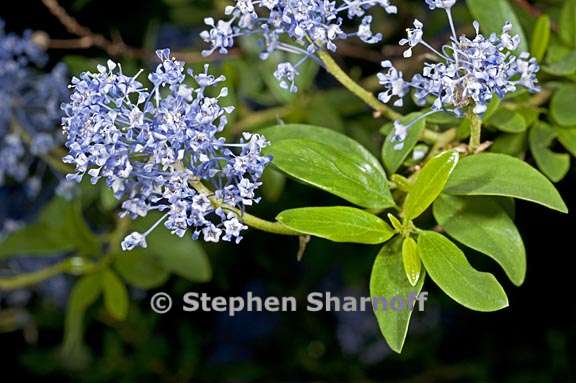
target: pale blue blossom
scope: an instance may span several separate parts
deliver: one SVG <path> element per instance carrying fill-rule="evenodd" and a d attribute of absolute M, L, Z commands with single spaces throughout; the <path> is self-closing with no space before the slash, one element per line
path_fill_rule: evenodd
<path fill-rule="evenodd" d="M 408 81 L 404 79 L 402 73 L 393 67 L 389 61 L 383 61 L 384 72 L 378 74 L 380 84 L 385 88 L 379 95 L 379 99 L 386 104 L 394 98 L 394 106 L 402 106 L 402 100 L 413 88 L 415 101 L 420 107 L 431 102 L 431 111 L 405 125 L 396 122 L 394 137 L 401 149 L 401 144 L 406 136 L 407 129 L 419 120 L 433 113 L 444 111 L 462 117 L 467 111 L 480 115 L 484 113 L 493 97 L 503 98 L 507 94 L 517 91 L 520 86 L 534 92 L 539 91 L 536 74 L 540 70 L 536 60 L 526 52 L 515 53 L 520 43 L 519 36 L 511 35 L 512 26 L 510 22 L 505 23 L 500 34 L 492 34 L 486 37 L 480 33 L 478 21 L 474 21 L 475 36 L 471 39 L 463 35 L 457 36 L 452 20 L 451 9 L 455 1 L 426 0 L 431 9 L 443 8 L 447 13 L 452 32 L 451 40 L 438 51 L 423 39 L 423 24 L 417 20 L 414 21 L 414 28 L 408 29 L 408 38 L 400 40 L 400 45 L 409 46 L 404 57 L 410 57 L 415 46 L 422 45 L 436 55 L 438 60 L 432 63 L 425 63 L 422 72 L 415 75 Z"/>
<path fill-rule="evenodd" d="M 222 76 L 211 75 L 206 65 L 203 72 L 185 72 L 183 63 L 170 58 L 168 49 L 156 52 L 161 62 L 148 77 L 153 86 L 148 90 L 137 80 L 142 71 L 132 76 L 124 74 L 120 65 L 111 61 L 105 66 L 99 66 L 96 73 L 85 72 L 72 80 L 74 90 L 69 101 L 63 108 L 66 116 L 63 121 L 69 153 L 63 161 L 74 165 L 76 170 L 67 177 L 78 182 L 87 174 L 94 184 L 103 178 L 121 202 L 122 214 L 134 218 L 145 216 L 152 211 L 164 212 L 163 216 L 145 233 L 130 233 L 121 245 L 126 250 L 146 246 L 146 236 L 161 223 L 180 238 L 190 229 L 195 240 L 202 234 L 205 241 L 239 241 L 246 226 L 241 224 L 239 217 L 214 206 L 210 198 L 240 210 L 259 201 L 255 192 L 261 184 L 260 180 L 264 167 L 271 160 L 260 153 L 268 143 L 261 135 L 244 133 L 239 143 L 231 144 L 219 135 L 227 124 L 227 116 L 234 108 L 220 106 L 221 99 L 227 95 L 227 88 L 215 89 L 226 79 Z M 193 182 L 201 182 L 213 191 L 213 195 L 207 195 L 194 189 Z M 195 86 L 188 85 L 188 77 L 194 82 Z"/>
<path fill-rule="evenodd" d="M 283 87 L 293 92 L 297 91 L 292 78 L 298 74 L 298 67 L 308 59 L 318 61 L 316 53 L 323 48 L 333 52 L 337 49 L 336 41 L 356 37 L 362 41 L 371 44 L 381 41 L 383 35 L 372 32 L 372 16 L 367 13 L 371 8 L 380 7 L 390 14 L 396 13 L 398 9 L 387 0 L 341 0 L 337 1 L 321 0 L 236 0 L 235 5 L 226 7 L 225 13 L 230 19 L 216 21 L 212 18 L 205 18 L 205 24 L 211 28 L 201 33 L 202 39 L 211 46 L 202 53 L 208 55 L 216 51 L 225 55 L 239 36 L 259 35 L 262 52 L 259 57 L 266 60 L 273 51 L 281 51 L 303 56 L 296 64 L 281 63 L 275 74 Z M 357 29 L 349 30 L 343 26 L 345 17 L 351 20 L 361 19 Z"/>

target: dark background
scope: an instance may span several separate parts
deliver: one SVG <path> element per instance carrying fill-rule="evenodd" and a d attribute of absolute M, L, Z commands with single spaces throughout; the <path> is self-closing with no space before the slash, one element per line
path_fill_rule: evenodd
<path fill-rule="evenodd" d="M 479 313 L 468 310 L 452 301 L 427 280 L 425 288 L 430 294 L 425 313 L 415 313 L 403 353 L 398 355 L 390 351 L 381 337 L 371 313 L 311 313 L 303 310 L 306 295 L 314 290 L 346 295 L 366 295 L 371 266 L 379 247 L 334 244 L 323 240 L 312 240 L 301 262 L 296 261 L 297 240 L 250 231 L 240 245 L 207 245 L 214 271 L 213 282 L 198 285 L 173 277 L 159 291 L 168 292 L 175 298 L 187 291 L 207 292 L 211 295 L 235 296 L 250 290 L 259 295 L 298 296 L 301 309 L 295 313 L 241 313 L 234 318 L 212 313 L 183 313 L 176 309 L 162 316 L 151 313 L 147 300 L 154 292 L 133 291 L 134 303 L 127 323 L 109 325 L 95 306 L 88 313 L 86 339 L 94 358 L 87 370 L 67 373 L 55 363 L 52 356 L 62 337 L 63 308 L 36 294 L 27 307 L 39 334 L 36 342 L 26 342 L 23 330 L 0 334 L 1 365 L 4 379 L 30 378 L 51 381 L 106 381 L 125 382 L 161 381 L 332 381 L 449 382 L 576 382 L 575 333 L 576 307 L 573 294 L 574 216 L 560 214 L 532 204 L 517 202 L 516 221 L 525 241 L 528 257 L 528 270 L 525 285 L 515 288 L 500 270 L 485 257 L 468 252 L 470 261 L 478 268 L 495 272 L 508 294 L 511 307 L 495 313 Z M 106 35 L 118 30 L 126 42 L 135 46 L 170 46 L 198 51 L 203 47 L 194 35 L 204 16 L 218 12 L 211 0 L 85 1 L 61 1 L 82 24 Z M 72 37 L 38 0 L 2 3 L 0 10 L 8 31 L 21 31 L 26 28 L 46 31 L 53 38 Z M 256 214 L 271 218 L 283 208 L 328 203 L 332 197 L 289 180 L 279 202 L 265 201 L 254 210 Z M 576 176 L 572 169 L 569 176 L 557 185 L 571 211 L 576 211 Z M 100 49 L 49 51 L 54 62 L 70 54 L 92 57 L 106 57 Z M 347 57 L 343 62 L 350 68 L 361 69 L 367 75 L 375 72 L 378 64 Z M 422 1 L 403 2 L 403 9 L 422 15 Z M 321 72 L 314 86 L 324 88 L 335 85 Z M 359 120 L 370 115 L 365 111 L 348 119 Z M 377 129 L 366 134 L 364 140 L 378 136 Z M 393 34 L 384 41 L 393 45 L 398 39 Z M 465 17 L 457 19 L 457 23 L 469 22 Z M 0 203 L 11 203 L 5 196 Z"/>

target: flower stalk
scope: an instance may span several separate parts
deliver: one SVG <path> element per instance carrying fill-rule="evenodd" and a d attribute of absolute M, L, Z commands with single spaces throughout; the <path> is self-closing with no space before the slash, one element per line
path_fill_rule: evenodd
<path fill-rule="evenodd" d="M 376 111 L 380 113 L 387 118 L 391 120 L 395 120 L 399 119 L 403 116 L 382 103 L 370 92 L 365 89 L 351 78 L 348 75 L 334 60 L 326 51 L 319 51 L 318 55 L 324 64 L 327 71 L 332 75 L 345 87 L 355 95 L 364 101 L 368 105 Z"/>
<path fill-rule="evenodd" d="M 481 118 L 477 115 L 473 113 L 468 113 L 467 118 L 470 122 L 470 137 L 469 142 L 468 149 L 470 153 L 475 153 L 480 146 L 481 142 L 481 132 L 482 122 Z"/>
<path fill-rule="evenodd" d="M 268 221 L 244 212 L 232 206 L 227 205 L 215 197 L 213 192 L 198 180 L 193 180 L 189 182 L 195 190 L 207 197 L 215 208 L 221 208 L 227 211 L 233 212 L 243 223 L 255 229 L 274 234 L 296 236 L 302 235 L 303 234 L 290 229 L 279 222 L 274 222 Z"/>

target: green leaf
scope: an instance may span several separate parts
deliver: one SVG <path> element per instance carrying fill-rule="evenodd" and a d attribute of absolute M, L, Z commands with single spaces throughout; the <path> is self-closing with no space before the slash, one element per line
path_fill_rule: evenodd
<path fill-rule="evenodd" d="M 487 255 L 496 261 L 503 269 L 512 282 L 518 286 L 523 283 L 526 271 L 526 257 L 525 250 L 521 236 L 509 215 L 498 200 L 507 200 L 509 199 L 481 196 L 460 197 L 443 194 L 435 201 L 433 208 L 434 216 L 437 221 L 451 237 L 471 248 Z"/>
<path fill-rule="evenodd" d="M 403 209 L 403 215 L 405 220 L 413 220 L 422 214 L 432 203 L 443 190 L 450 175 L 455 168 L 460 157 L 456 151 L 446 151 L 433 158 L 422 168 L 417 177 L 404 202 Z"/>
<path fill-rule="evenodd" d="M 547 50 L 550 38 L 550 34 L 551 30 L 550 28 L 551 24 L 550 19 L 548 15 L 543 14 L 537 19 L 532 35 L 530 51 L 532 56 L 535 57 L 538 62 L 542 62 Z"/>
<path fill-rule="evenodd" d="M 166 269 L 160 262 L 157 256 L 147 249 L 134 249 L 134 250 L 116 255 L 114 259 L 114 267 L 121 277 L 125 279 L 130 284 L 138 288 L 146 290 L 155 288 L 163 285 L 168 278 L 169 273 Z"/>
<path fill-rule="evenodd" d="M 462 251 L 454 244 L 441 234 L 430 231 L 422 231 L 418 239 L 418 252 L 427 272 L 435 283 L 450 297 L 462 305 L 473 310 L 486 312 L 499 310 L 508 306 L 508 300 L 504 290 L 492 274 L 475 270 L 468 262 Z"/>
<path fill-rule="evenodd" d="M 404 239 L 402 246 L 402 256 L 405 274 L 409 282 L 412 286 L 416 285 L 419 279 L 421 271 L 421 261 L 418 255 L 417 250 L 417 245 L 414 239 L 410 237 Z"/>
<path fill-rule="evenodd" d="M 571 47 L 576 48 L 576 0 L 566 0 L 562 9 L 560 13 L 559 28 L 559 33 L 562 40 Z"/>
<path fill-rule="evenodd" d="M 512 24 L 512 28 L 511 35 L 518 35 L 520 38 L 520 43 L 518 51 L 528 51 L 527 41 L 525 37 L 519 21 L 508 1 L 504 0 L 467 0 L 468 7 L 474 18 L 480 22 L 481 29 L 485 35 L 493 33 L 500 35 L 504 24 L 509 20 Z"/>
<path fill-rule="evenodd" d="M 394 234 L 393 229 L 385 222 L 375 215 L 356 208 L 337 206 L 335 207 L 316 207 L 293 209 L 283 211 L 275 218 L 284 225 L 299 232 L 327 239 L 336 242 L 345 242 L 371 244 L 379 244 L 384 242 L 391 238 Z"/>
<path fill-rule="evenodd" d="M 338 151 L 353 153 L 355 157 L 360 157 L 374 168 L 381 168 L 379 161 L 366 149 L 356 141 L 350 138 L 345 135 L 326 128 L 309 125 L 295 124 L 285 124 L 271 127 L 261 130 L 261 133 L 273 144 L 283 140 L 292 139 L 304 139 L 321 143 L 330 146 Z"/>
<path fill-rule="evenodd" d="M 104 270 L 102 273 L 102 282 L 104 298 L 104 304 L 109 314 L 117 320 L 121 321 L 125 320 L 128 313 L 129 299 L 127 290 L 124 284 L 117 275 L 117 274 L 110 270 Z"/>
<path fill-rule="evenodd" d="M 553 75 L 560 76 L 568 76 L 576 74 L 576 51 L 573 51 L 559 60 L 555 61 L 550 64 L 542 67 L 543 71 Z"/>
<path fill-rule="evenodd" d="M 272 144 L 267 150 L 266 154 L 272 155 L 274 165 L 288 174 L 301 181 L 336 195 L 357 205 L 368 208 L 381 209 L 394 206 L 394 202 L 390 193 L 386 176 L 382 168 L 367 161 L 350 147 L 346 150 L 338 149 L 331 145 L 300 139 L 287 139 Z"/>
<path fill-rule="evenodd" d="M 455 169 L 446 186 L 445 193 L 459 195 L 494 195 L 507 196 L 534 202 L 566 214 L 568 210 L 561 196 L 550 181 L 543 175 L 526 163 L 516 158 L 502 154 L 488 153 L 484 153 L 464 158 Z"/>
<path fill-rule="evenodd" d="M 571 84 L 569 85 L 563 85 L 557 90 L 552 98 L 550 106 L 550 113 L 555 122 L 562 126 L 569 127 L 576 125 L 576 114 L 574 110 L 574 103 L 576 99 L 576 85 Z"/>
<path fill-rule="evenodd" d="M 68 201 L 62 198 L 55 198 L 43 208 L 35 222 L 12 233 L 0 244 L 0 258 L 15 255 L 47 256 L 74 250 L 93 255 L 100 251 L 98 240 L 90 230 L 83 219 L 79 201 Z"/>
<path fill-rule="evenodd" d="M 148 247 L 145 251 L 153 254 L 163 268 L 158 271 L 161 273 L 166 270 L 193 282 L 206 282 L 212 279 L 212 270 L 207 256 L 201 245 L 196 241 L 193 240 L 189 234 L 181 238 L 171 234 L 162 224 L 148 235 L 147 241 Z M 133 229 L 140 232 L 144 232 L 155 222 L 160 218 L 161 214 L 149 214 L 146 218 L 136 221 L 133 226 Z M 122 253 L 120 256 L 126 255 L 126 253 Z"/>
<path fill-rule="evenodd" d="M 572 155 L 576 157 L 576 129 L 558 129 L 556 130 L 558 137 L 558 139 L 561 143 Z"/>
<path fill-rule="evenodd" d="M 383 246 L 376 259 L 373 266 L 370 279 L 370 296 L 373 298 L 379 298 L 384 297 L 387 299 L 394 297 L 406 297 L 415 296 L 420 293 L 425 279 L 425 272 L 421 273 L 420 278 L 416 286 L 411 286 L 404 272 L 401 251 L 401 242 L 400 238 L 396 238 Z M 412 310 L 401 310 L 397 311 L 388 309 L 389 310 L 374 310 L 381 332 L 392 350 L 398 353 L 402 351 L 408 328 Z"/>
<path fill-rule="evenodd" d="M 522 158 L 527 148 L 527 132 L 512 134 L 502 134 L 497 137 L 490 149 L 491 152 L 498 153 L 506 154 L 512 156 Z"/>
<path fill-rule="evenodd" d="M 85 312 L 89 306 L 95 302 L 102 291 L 102 287 L 100 275 L 96 274 L 89 274 L 79 279 L 74 285 L 71 291 L 67 305 L 64 327 L 64 339 L 62 349 L 63 360 L 73 367 L 80 367 L 87 363 L 88 355 L 87 351 L 83 343 L 83 324 Z"/>
<path fill-rule="evenodd" d="M 426 124 L 426 120 L 424 117 L 408 129 L 408 133 L 402 145 L 398 146 L 398 142 L 393 142 L 394 133 L 389 133 L 382 148 L 382 157 L 384 165 L 389 174 L 395 173 L 406 159 L 417 143 L 421 133 Z M 408 124 L 418 117 L 423 113 L 413 113 L 400 119 L 400 123 Z"/>
<path fill-rule="evenodd" d="M 486 124 L 494 126 L 503 132 L 512 133 L 519 133 L 524 131 L 528 128 L 525 120 L 521 114 L 519 113 L 502 108 L 499 108 L 490 118 Z"/>
<path fill-rule="evenodd" d="M 557 153 L 552 151 L 549 147 L 557 136 L 555 129 L 543 122 L 539 122 L 532 127 L 529 135 L 529 139 L 531 151 L 538 166 L 546 176 L 554 182 L 557 182 L 564 178 L 568 172 L 570 167 L 570 156 L 565 153 Z"/>

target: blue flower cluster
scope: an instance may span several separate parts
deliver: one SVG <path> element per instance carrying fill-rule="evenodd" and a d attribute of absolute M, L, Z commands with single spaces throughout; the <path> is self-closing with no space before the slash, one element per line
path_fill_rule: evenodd
<path fill-rule="evenodd" d="M 0 20 L 0 186 L 4 185 L 8 178 L 25 185 L 29 195 L 34 198 L 40 190 L 42 176 L 45 170 L 45 164 L 35 159 L 47 154 L 55 148 L 63 143 L 64 137 L 58 127 L 61 116 L 60 104 L 68 97 L 68 83 L 66 67 L 62 64 L 56 65 L 50 73 L 41 73 L 38 69 L 44 66 L 47 60 L 45 52 L 33 42 L 31 32 L 25 32 L 23 36 L 5 33 L 3 20 Z"/>
<path fill-rule="evenodd" d="M 156 51 L 161 62 L 148 78 L 152 85 L 148 90 L 137 78 L 142 71 L 133 76 L 124 75 L 120 65 L 108 60 L 107 66 L 99 66 L 96 73 L 85 72 L 72 80 L 74 90 L 68 103 L 63 106 L 65 114 L 63 122 L 69 154 L 64 158 L 65 162 L 75 165 L 75 173 L 67 175 L 69 179 L 80 181 L 87 173 L 94 184 L 103 177 L 118 199 L 122 201 L 122 215 L 128 215 L 133 219 L 147 215 L 151 211 L 156 210 L 166 213 L 145 233 L 132 233 L 123 240 L 122 247 L 126 250 L 146 246 L 146 236 L 161 223 L 174 234 L 181 237 L 191 228 L 195 240 L 202 234 L 205 241 L 211 242 L 241 240 L 241 231 L 247 228 L 236 213 L 217 206 L 223 204 L 240 210 L 259 201 L 255 195 L 264 167 L 271 159 L 261 155 L 261 149 L 269 143 L 261 135 L 245 133 L 239 143 L 231 144 L 218 135 L 227 123 L 226 115 L 233 111 L 233 107 L 220 107 L 220 98 L 227 96 L 227 88 L 223 87 L 215 97 L 209 96 L 209 90 L 225 80 L 224 76 L 216 77 L 209 74 L 207 65 L 204 72 L 196 73 L 189 69 L 185 74 L 184 64 L 170 57 L 170 50 Z M 197 187 L 200 181 L 213 190 L 213 195 L 208 195 Z M 197 87 L 188 86 L 184 81 L 191 78 Z"/>
<path fill-rule="evenodd" d="M 487 110 L 487 106 L 495 95 L 500 98 L 523 87 L 533 92 L 539 91 L 536 75 L 539 70 L 539 64 L 525 51 L 516 56 L 513 52 L 519 47 L 519 36 L 510 35 L 512 25 L 508 22 L 504 25 L 501 35 L 491 34 L 488 38 L 479 33 L 479 23 L 474 21 L 476 35 L 472 40 L 465 36 L 457 36 L 452 18 L 451 7 L 455 4 L 455 0 L 425 0 L 430 9 L 441 8 L 446 10 L 452 31 L 451 41 L 439 51 L 423 40 L 423 24 L 415 19 L 412 29 L 408 29 L 408 36 L 400 41 L 400 45 L 407 47 L 403 57 L 411 57 L 413 48 L 419 45 L 424 46 L 438 56 L 438 62 L 425 64 L 423 73 L 414 75 L 410 81 L 403 79 L 403 73 L 395 68 L 390 61 L 382 62 L 383 72 L 378 74 L 379 81 L 385 90 L 379 94 L 379 98 L 384 104 L 393 101 L 394 106 L 402 106 L 404 97 L 413 89 L 416 103 L 421 106 L 432 100 L 432 110 L 427 114 L 422 115 L 419 119 L 436 112 L 445 111 L 461 117 L 468 111 L 481 115 Z M 397 121 L 395 125 L 395 138 L 400 149 L 409 129 L 418 119 L 405 126 Z"/>
<path fill-rule="evenodd" d="M 321 49 L 336 50 L 335 42 L 354 36 L 367 43 L 374 44 L 382 39 L 381 34 L 371 32 L 372 17 L 366 13 L 371 7 L 380 6 L 389 14 L 397 13 L 397 8 L 387 0 L 344 0 L 340 1 L 316 0 L 236 0 L 236 5 L 226 7 L 225 14 L 231 17 L 226 21 L 222 20 L 215 22 L 213 18 L 206 18 L 205 22 L 211 29 L 201 33 L 202 39 L 211 45 L 210 49 L 203 52 L 206 56 L 217 50 L 224 55 L 234 45 L 234 41 L 238 36 L 260 35 L 262 48 L 261 58 L 266 59 L 273 51 L 282 51 L 304 56 L 296 63 L 285 62 L 280 64 L 274 74 L 284 88 L 296 93 L 297 89 L 294 81 L 298 73 L 298 67 L 308 59 L 318 60 L 315 54 Z M 361 18 L 358 28 L 351 33 L 343 30 L 343 13 L 350 19 Z M 293 44 L 284 42 L 284 37 L 288 37 Z"/>

